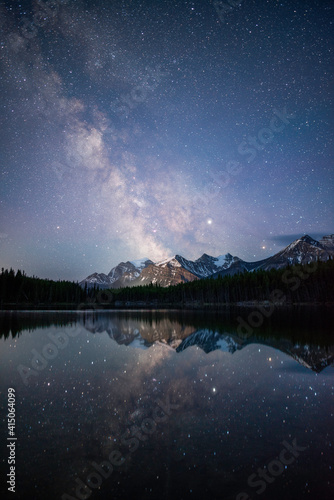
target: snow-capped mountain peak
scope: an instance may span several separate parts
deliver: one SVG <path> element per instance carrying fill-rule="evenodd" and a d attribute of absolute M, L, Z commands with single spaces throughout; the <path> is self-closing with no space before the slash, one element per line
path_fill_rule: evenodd
<path fill-rule="evenodd" d="M 146 257 L 141 259 L 136 260 L 128 261 L 132 264 L 138 269 L 143 269 L 148 264 L 145 264 L 149 261 L 150 263 L 154 263 L 151 260 Z"/>
<path fill-rule="evenodd" d="M 173 266 L 180 267 L 180 264 L 177 258 L 180 256 L 176 255 L 175 256 L 167 258 L 162 261 L 157 262 L 153 265 L 157 266 L 164 267 L 168 266 Z"/>
<path fill-rule="evenodd" d="M 217 257 L 213 257 L 205 253 L 195 261 L 189 260 L 180 255 L 176 255 L 155 263 L 151 259 L 145 258 L 123 262 L 112 268 L 108 275 L 101 273 L 93 273 L 80 283 L 83 287 L 87 283 L 87 287 L 98 286 L 102 288 L 117 288 L 125 286 L 132 286 L 157 283 L 163 286 L 168 286 L 209 277 L 215 277 L 258 270 L 260 269 L 267 270 L 274 268 L 278 269 L 289 265 L 309 263 L 318 259 L 327 260 L 334 256 L 334 234 L 322 237 L 320 242 L 307 235 L 302 236 L 271 257 L 255 262 L 247 262 L 229 253 L 223 254 Z"/>
<path fill-rule="evenodd" d="M 287 252 L 291 250 L 297 246 L 299 246 L 304 243 L 318 247 L 321 247 L 320 243 L 309 236 L 307 235 L 305 235 L 300 238 L 297 239 L 287 246 L 287 247 L 283 250 Z"/>

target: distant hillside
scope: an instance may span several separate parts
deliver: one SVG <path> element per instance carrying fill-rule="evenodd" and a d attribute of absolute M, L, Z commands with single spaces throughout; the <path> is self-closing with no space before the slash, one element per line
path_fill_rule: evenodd
<path fill-rule="evenodd" d="M 310 264 L 289 266 L 281 269 L 261 270 L 250 272 L 245 272 L 231 276 L 219 276 L 176 285 L 165 288 L 156 284 L 113 290 L 113 304 L 121 306 L 130 306 L 139 301 L 146 305 L 157 303 L 161 305 L 187 305 L 195 304 L 199 307 L 209 304 L 238 304 L 257 301 L 270 301 L 282 304 L 305 303 L 334 303 L 334 259 L 324 262 L 318 261 Z"/>
<path fill-rule="evenodd" d="M 101 289 L 154 284 L 156 283 L 164 287 L 204 279 L 210 276 L 216 277 L 236 274 L 246 271 L 278 269 L 295 264 L 304 264 L 318 260 L 325 261 L 334 256 L 334 234 L 323 237 L 319 242 L 307 235 L 301 237 L 292 242 L 288 246 L 271 257 L 255 262 L 247 262 L 229 253 L 214 257 L 204 253 L 201 257 L 194 261 L 189 260 L 180 255 L 176 255 L 172 257 L 156 263 L 147 258 L 132 261 L 122 262 L 113 268 L 108 274 L 100 273 L 93 273 L 80 282 L 81 286 L 91 288 L 97 285 Z"/>

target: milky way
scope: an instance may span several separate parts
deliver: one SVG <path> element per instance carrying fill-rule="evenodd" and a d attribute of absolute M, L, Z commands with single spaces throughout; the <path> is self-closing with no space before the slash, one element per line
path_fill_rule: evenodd
<path fill-rule="evenodd" d="M 333 232 L 333 172 L 331 71 L 333 46 L 331 2 L 245 0 L 241 2 L 181 1 L 104 1 L 38 0 L 22 2 L 3 1 L 0 8 L 1 38 L 1 64 L 0 267 L 19 269 L 41 277 L 80 280 L 94 271 L 108 272 L 117 262 L 147 257 L 155 261 L 177 254 L 196 260 L 204 252 L 214 256 L 229 252 L 249 261 L 265 258 L 282 248 L 290 236 L 309 234 L 315 238 Z"/>

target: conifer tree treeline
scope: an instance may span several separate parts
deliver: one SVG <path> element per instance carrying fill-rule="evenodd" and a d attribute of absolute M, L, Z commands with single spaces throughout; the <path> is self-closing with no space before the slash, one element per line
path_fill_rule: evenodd
<path fill-rule="evenodd" d="M 201 304 L 225 304 L 252 301 L 265 301 L 270 300 L 271 293 L 275 290 L 279 290 L 285 298 L 284 303 L 317 303 L 334 302 L 334 261 L 330 260 L 326 262 L 318 262 L 307 265 L 290 266 L 283 269 L 273 269 L 269 271 L 260 270 L 253 272 L 246 272 L 231 276 L 203 279 L 164 288 L 156 284 L 152 284 L 138 287 L 128 287 L 112 291 L 115 301 L 156 301 L 161 304 L 175 304 L 190 303 L 195 301 Z"/>
<path fill-rule="evenodd" d="M 24 272 L 2 269 L 0 276 L 0 308 L 14 305 L 18 306 L 28 304 L 33 307 L 56 304 L 83 305 L 93 303 L 95 307 L 115 307 L 120 301 L 125 306 L 140 300 L 148 305 L 162 306 L 167 305 L 181 306 L 197 302 L 197 305 L 213 304 L 233 304 L 250 301 L 266 301 L 271 299 L 271 295 L 274 290 L 279 290 L 284 296 L 284 303 L 334 303 L 334 260 L 324 261 L 302 266 L 301 265 L 267 271 L 247 272 L 231 276 L 203 279 L 168 287 L 163 287 L 155 284 L 117 289 L 113 289 L 106 293 L 95 287 L 87 289 L 87 285 L 83 288 L 77 283 L 66 281 L 55 281 L 33 277 L 27 277 Z"/>
<path fill-rule="evenodd" d="M 66 281 L 55 281 L 46 279 L 42 279 L 34 277 L 27 277 L 24 272 L 19 270 L 15 273 L 13 269 L 7 270 L 2 269 L 0 276 L 0 305 L 7 304 L 24 304 L 29 303 L 35 305 L 42 304 L 67 303 L 79 303 L 85 301 L 88 293 L 86 288 L 84 289 L 77 283 Z"/>

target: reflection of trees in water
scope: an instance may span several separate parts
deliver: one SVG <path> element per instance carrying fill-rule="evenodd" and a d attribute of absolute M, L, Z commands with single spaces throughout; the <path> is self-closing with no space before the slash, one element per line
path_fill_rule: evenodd
<path fill-rule="evenodd" d="M 170 343 L 177 340 L 183 340 L 199 330 L 211 331 L 213 335 L 231 335 L 242 343 L 246 341 L 256 341 L 285 340 L 303 345 L 327 347 L 332 344 L 334 312 L 329 308 L 306 307 L 286 308 L 277 308 L 269 317 L 265 319 L 260 327 L 255 328 L 251 337 L 244 338 L 237 334 L 238 316 L 246 319 L 250 312 L 256 309 L 256 305 L 251 308 L 227 308 L 221 311 L 179 311 L 175 310 L 127 311 L 115 311 L 111 312 L 101 311 L 42 311 L 4 311 L 0 313 L 0 338 L 16 337 L 26 330 L 30 331 L 41 328 L 72 326 L 79 323 L 87 330 L 95 334 L 106 332 L 119 343 L 128 345 L 136 338 L 141 338 L 148 346 L 157 341 Z"/>
<path fill-rule="evenodd" d="M 56 312 L 44 312 L 28 311 L 24 312 L 12 311 L 4 311 L 0 313 L 0 338 L 4 337 L 5 339 L 11 336 L 12 338 L 19 337 L 23 331 L 32 331 L 38 329 L 48 328 L 52 326 L 56 326 L 61 327 L 71 325 L 75 325 L 77 321 L 77 316 L 75 312 L 58 313 Z"/>
<path fill-rule="evenodd" d="M 334 314 L 329 308 L 304 307 L 288 308 L 276 308 L 269 318 L 265 318 L 262 325 L 254 330 L 253 335 L 244 337 L 237 333 L 238 323 L 237 319 L 240 315 L 246 319 L 251 311 L 256 310 L 256 305 L 251 308 L 228 308 L 220 311 L 120 311 L 116 313 L 98 312 L 83 317 L 83 326 L 93 333 L 107 332 L 115 340 L 123 335 L 127 338 L 141 336 L 149 345 L 155 341 L 164 341 L 168 342 L 174 339 L 184 339 L 193 333 L 202 330 L 208 330 L 215 334 L 224 335 L 228 334 L 239 339 L 242 344 L 247 340 L 279 340 L 283 339 L 296 343 L 327 347 L 332 343 L 333 324 Z"/>

